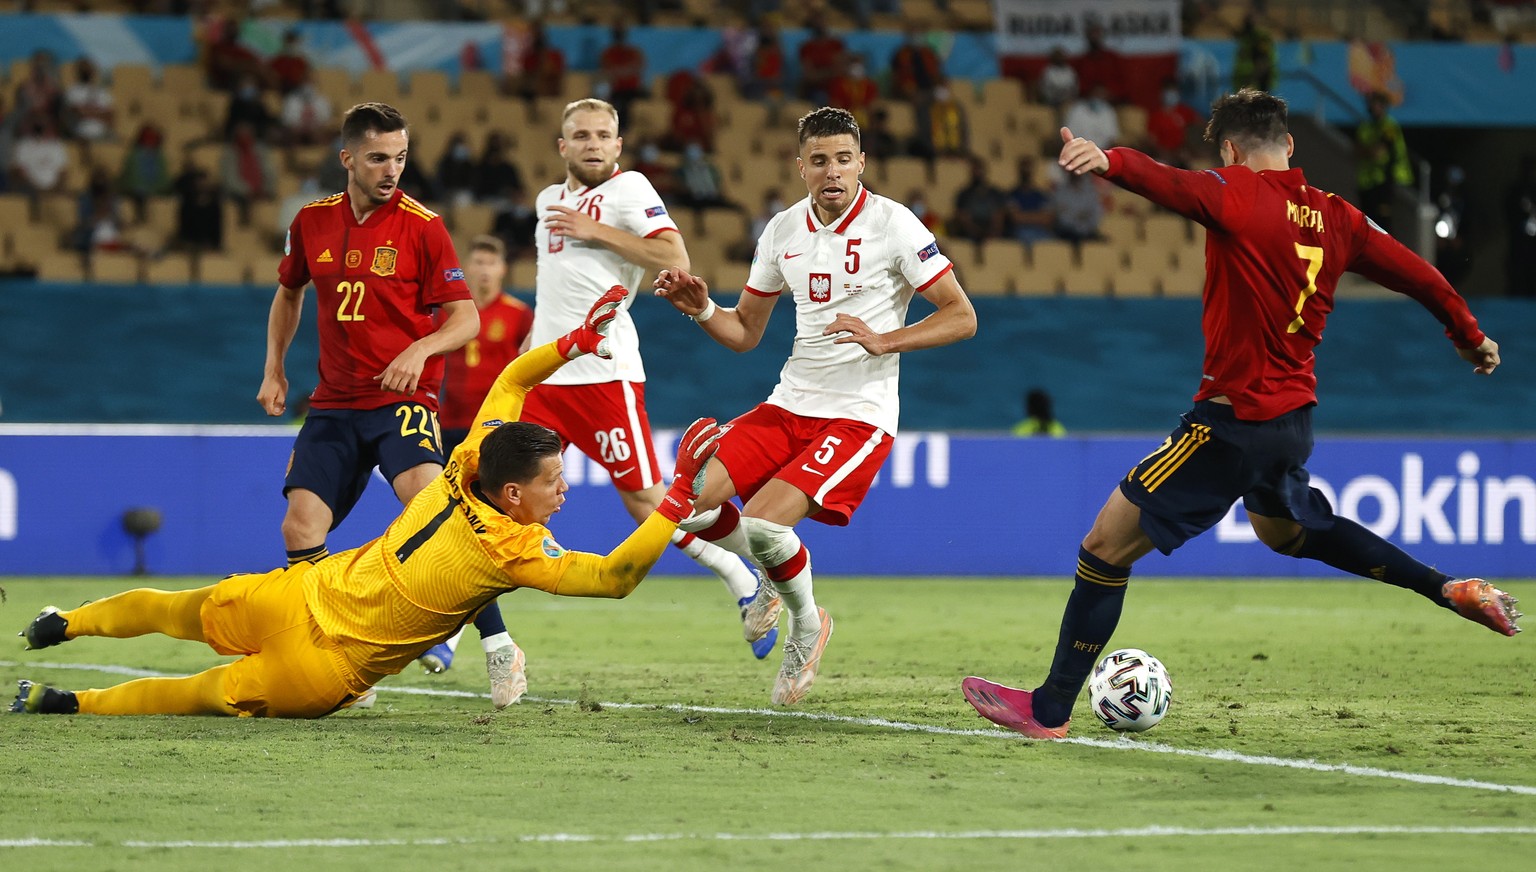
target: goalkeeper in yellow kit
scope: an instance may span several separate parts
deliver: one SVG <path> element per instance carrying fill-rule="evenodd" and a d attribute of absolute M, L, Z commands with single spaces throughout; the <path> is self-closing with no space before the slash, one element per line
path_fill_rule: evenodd
<path fill-rule="evenodd" d="M 580 328 L 552 343 L 530 350 L 504 369 L 478 413 L 471 433 L 453 453 L 443 473 L 414 498 L 378 539 L 320 561 L 261 574 L 236 575 L 208 587 L 182 592 L 136 589 L 65 612 L 47 608 L 22 633 L 31 648 L 43 648 L 82 636 L 130 637 L 154 633 L 206 643 L 219 653 L 244 657 L 185 678 L 142 678 L 102 690 L 66 691 L 23 680 L 11 711 L 33 713 L 222 715 L 315 718 L 349 706 L 385 676 L 398 673 L 432 645 L 445 640 L 500 594 L 520 587 L 566 596 L 624 597 L 633 590 L 668 546 L 677 522 L 690 513 L 721 431 L 713 419 L 700 419 L 683 435 L 673 484 L 658 510 L 607 556 L 564 550 L 544 526 L 565 500 L 560 438 L 545 428 L 518 420 L 526 393 L 570 359 L 592 352 L 607 357 L 606 331 L 626 290 L 617 286 L 599 299 Z"/>

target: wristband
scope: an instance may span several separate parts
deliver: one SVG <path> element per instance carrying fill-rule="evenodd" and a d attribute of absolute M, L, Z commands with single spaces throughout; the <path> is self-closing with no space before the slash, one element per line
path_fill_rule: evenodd
<path fill-rule="evenodd" d="M 688 316 L 694 321 L 701 324 L 710 319 L 717 311 L 717 307 L 713 299 L 709 299 L 703 309 L 698 314 Z"/>

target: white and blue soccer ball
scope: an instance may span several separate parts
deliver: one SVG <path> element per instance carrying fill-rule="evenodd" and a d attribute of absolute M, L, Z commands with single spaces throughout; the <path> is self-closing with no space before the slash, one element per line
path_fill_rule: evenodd
<path fill-rule="evenodd" d="M 1092 710 L 1099 720 L 1111 729 L 1124 732 L 1140 732 L 1150 729 L 1163 719 L 1171 703 L 1173 687 L 1166 669 L 1158 659 L 1140 649 L 1128 648 L 1110 652 L 1096 666 L 1090 678 L 1089 688 Z"/>

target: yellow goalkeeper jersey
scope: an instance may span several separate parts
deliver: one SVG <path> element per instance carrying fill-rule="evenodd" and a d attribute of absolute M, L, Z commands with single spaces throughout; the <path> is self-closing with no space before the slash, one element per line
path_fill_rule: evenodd
<path fill-rule="evenodd" d="M 502 513 L 478 492 L 479 449 L 483 438 L 503 422 L 518 419 L 528 390 L 566 362 L 552 343 L 532 349 L 512 362 L 498 378 L 477 415 L 471 433 L 453 453 L 443 473 L 413 499 L 380 537 L 354 550 L 339 552 L 318 563 L 303 578 L 306 601 L 322 632 L 335 641 L 360 678 L 370 684 L 402 670 L 430 646 L 446 639 L 500 594 L 524 586 L 560 595 L 621 597 L 627 595 L 653 565 L 667 545 L 676 525 L 655 513 L 608 556 L 569 551 L 560 546 L 545 526 L 520 524 Z"/>

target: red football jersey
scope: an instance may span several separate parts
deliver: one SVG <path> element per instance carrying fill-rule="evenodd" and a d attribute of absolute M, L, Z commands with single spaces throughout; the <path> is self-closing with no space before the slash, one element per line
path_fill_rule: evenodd
<path fill-rule="evenodd" d="M 1388 235 L 1342 198 L 1307 185 L 1300 169 L 1256 172 L 1240 165 L 1197 172 L 1172 168 L 1130 148 L 1109 149 L 1106 176 L 1122 186 L 1207 227 L 1202 326 L 1206 344 L 1202 383 L 1195 400 L 1227 396 L 1240 420 L 1269 420 L 1315 401 L 1314 347 L 1320 342 L 1339 276 L 1347 270 L 1417 300 L 1445 326 L 1447 336 L 1460 348 L 1474 348 L 1485 338 L 1463 300 L 1436 269 Z"/>
<path fill-rule="evenodd" d="M 533 311 L 528 305 L 506 294 L 501 294 L 486 307 L 480 310 L 480 330 L 478 336 L 462 347 L 445 355 L 446 369 L 439 418 L 440 426 L 445 429 L 467 429 L 473 426 L 475 414 L 497 378 L 508 363 L 517 357 L 523 341 L 532 327 Z"/>
<path fill-rule="evenodd" d="M 357 222 L 347 193 L 332 195 L 303 207 L 292 221 L 279 270 L 279 283 L 293 289 L 315 282 L 319 316 L 319 383 L 311 398 L 312 408 L 370 409 L 409 400 L 435 411 L 445 366 L 441 356 L 429 357 L 413 397 L 382 390 L 375 378 L 413 342 L 436 331 L 432 308 L 447 302 L 471 299 L 451 238 L 440 217 L 397 189 L 390 202 L 371 213 L 362 225 Z"/>

